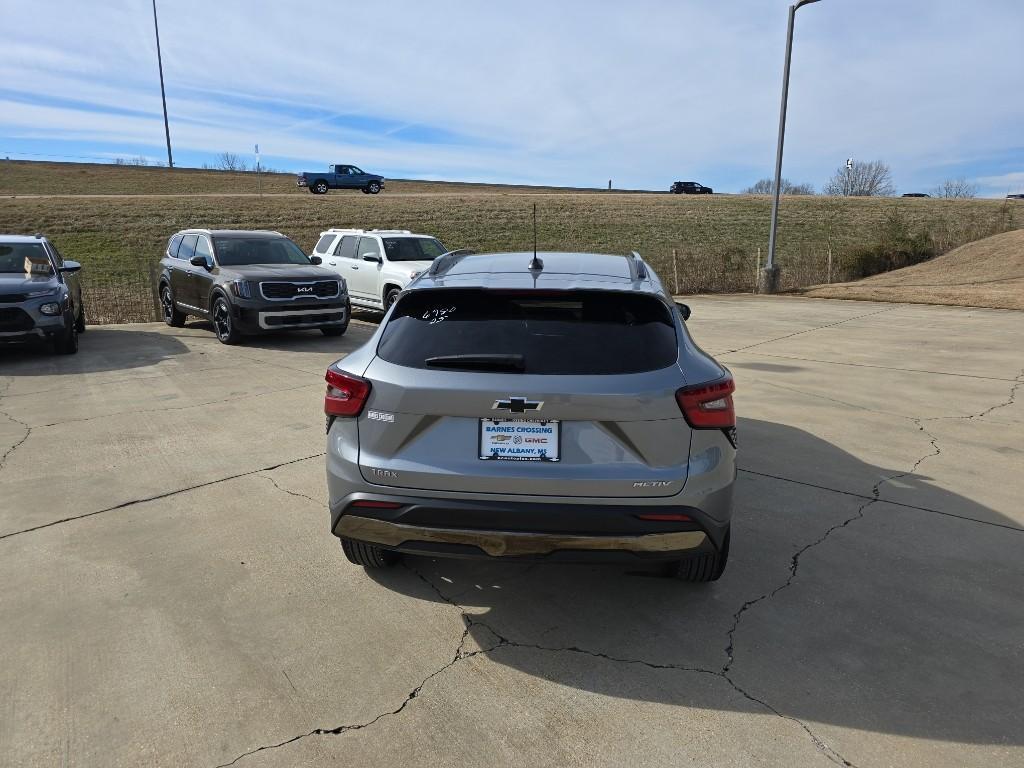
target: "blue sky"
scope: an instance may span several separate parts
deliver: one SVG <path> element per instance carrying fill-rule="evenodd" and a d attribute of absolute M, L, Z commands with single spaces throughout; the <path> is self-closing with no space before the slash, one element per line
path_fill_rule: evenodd
<path fill-rule="evenodd" d="M 235 0 L 158 0 L 168 104 L 176 165 L 197 166 L 228 150 L 250 159 L 258 142 L 266 165 L 289 171 L 348 161 L 386 176 L 588 186 L 664 189 L 675 179 L 695 179 L 723 191 L 737 191 L 773 171 L 787 0 L 490 3 L 318 0 L 260 3 Z M 898 191 L 925 191 L 946 178 L 965 176 L 990 197 L 1024 191 L 1024 102 L 1020 88 L 1019 50 L 1024 33 L 1024 2 L 1013 0 L 822 0 L 798 11 L 784 176 L 820 187 L 847 157 L 889 162 Z M 0 155 L 14 158 L 102 160 L 135 156 L 166 159 L 149 0 L 0 0 Z"/>

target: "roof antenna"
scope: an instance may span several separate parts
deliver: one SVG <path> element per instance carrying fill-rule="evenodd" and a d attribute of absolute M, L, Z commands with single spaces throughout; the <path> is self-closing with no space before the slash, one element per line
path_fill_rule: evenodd
<path fill-rule="evenodd" d="M 543 270 L 543 261 L 538 258 L 537 253 L 537 235 L 536 202 L 533 205 L 533 224 L 534 242 L 533 257 L 528 268 L 532 271 L 538 271 Z"/>

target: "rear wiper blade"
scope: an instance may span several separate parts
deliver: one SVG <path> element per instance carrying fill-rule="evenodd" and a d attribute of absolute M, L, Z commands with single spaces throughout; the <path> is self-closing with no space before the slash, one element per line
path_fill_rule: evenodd
<path fill-rule="evenodd" d="M 425 358 L 425 364 L 429 367 L 436 367 L 477 370 L 525 371 L 525 357 L 520 354 L 456 354 Z"/>

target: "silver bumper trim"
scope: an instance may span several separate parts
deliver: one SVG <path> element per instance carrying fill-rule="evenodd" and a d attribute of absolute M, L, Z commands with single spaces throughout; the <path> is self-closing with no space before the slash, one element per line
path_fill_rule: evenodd
<path fill-rule="evenodd" d="M 394 547 L 413 541 L 470 545 L 477 547 L 492 556 L 516 556 L 549 554 L 558 550 L 612 550 L 638 552 L 670 552 L 697 548 L 705 542 L 706 534 L 701 531 L 622 535 L 584 536 L 557 534 L 437 528 L 428 528 L 348 515 L 344 515 L 335 531 L 337 535 L 365 542 Z"/>
<path fill-rule="evenodd" d="M 292 316 L 311 316 L 333 314 L 341 314 L 341 320 L 331 322 L 344 322 L 347 311 L 345 307 L 327 309 L 309 309 L 305 310 L 260 312 L 258 318 L 260 327 L 266 330 L 285 330 L 294 328 L 317 327 L 324 325 L 324 321 L 313 321 L 306 323 L 292 323 L 277 325 L 271 325 L 266 322 L 266 318 Z"/>

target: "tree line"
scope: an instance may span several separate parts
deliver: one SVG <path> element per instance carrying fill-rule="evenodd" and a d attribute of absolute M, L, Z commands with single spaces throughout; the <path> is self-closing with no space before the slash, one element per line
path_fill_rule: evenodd
<path fill-rule="evenodd" d="M 838 168 L 823 188 L 822 193 L 831 196 L 894 196 L 895 190 L 890 167 L 881 160 L 870 161 L 853 161 Z M 977 196 L 978 186 L 960 177 L 945 180 L 927 192 L 930 196 L 941 198 L 973 198 Z M 807 183 L 795 184 L 784 178 L 780 182 L 781 195 L 815 195 L 814 185 Z M 770 195 L 774 193 L 775 187 L 773 178 L 764 178 L 742 191 L 743 194 Z"/>

